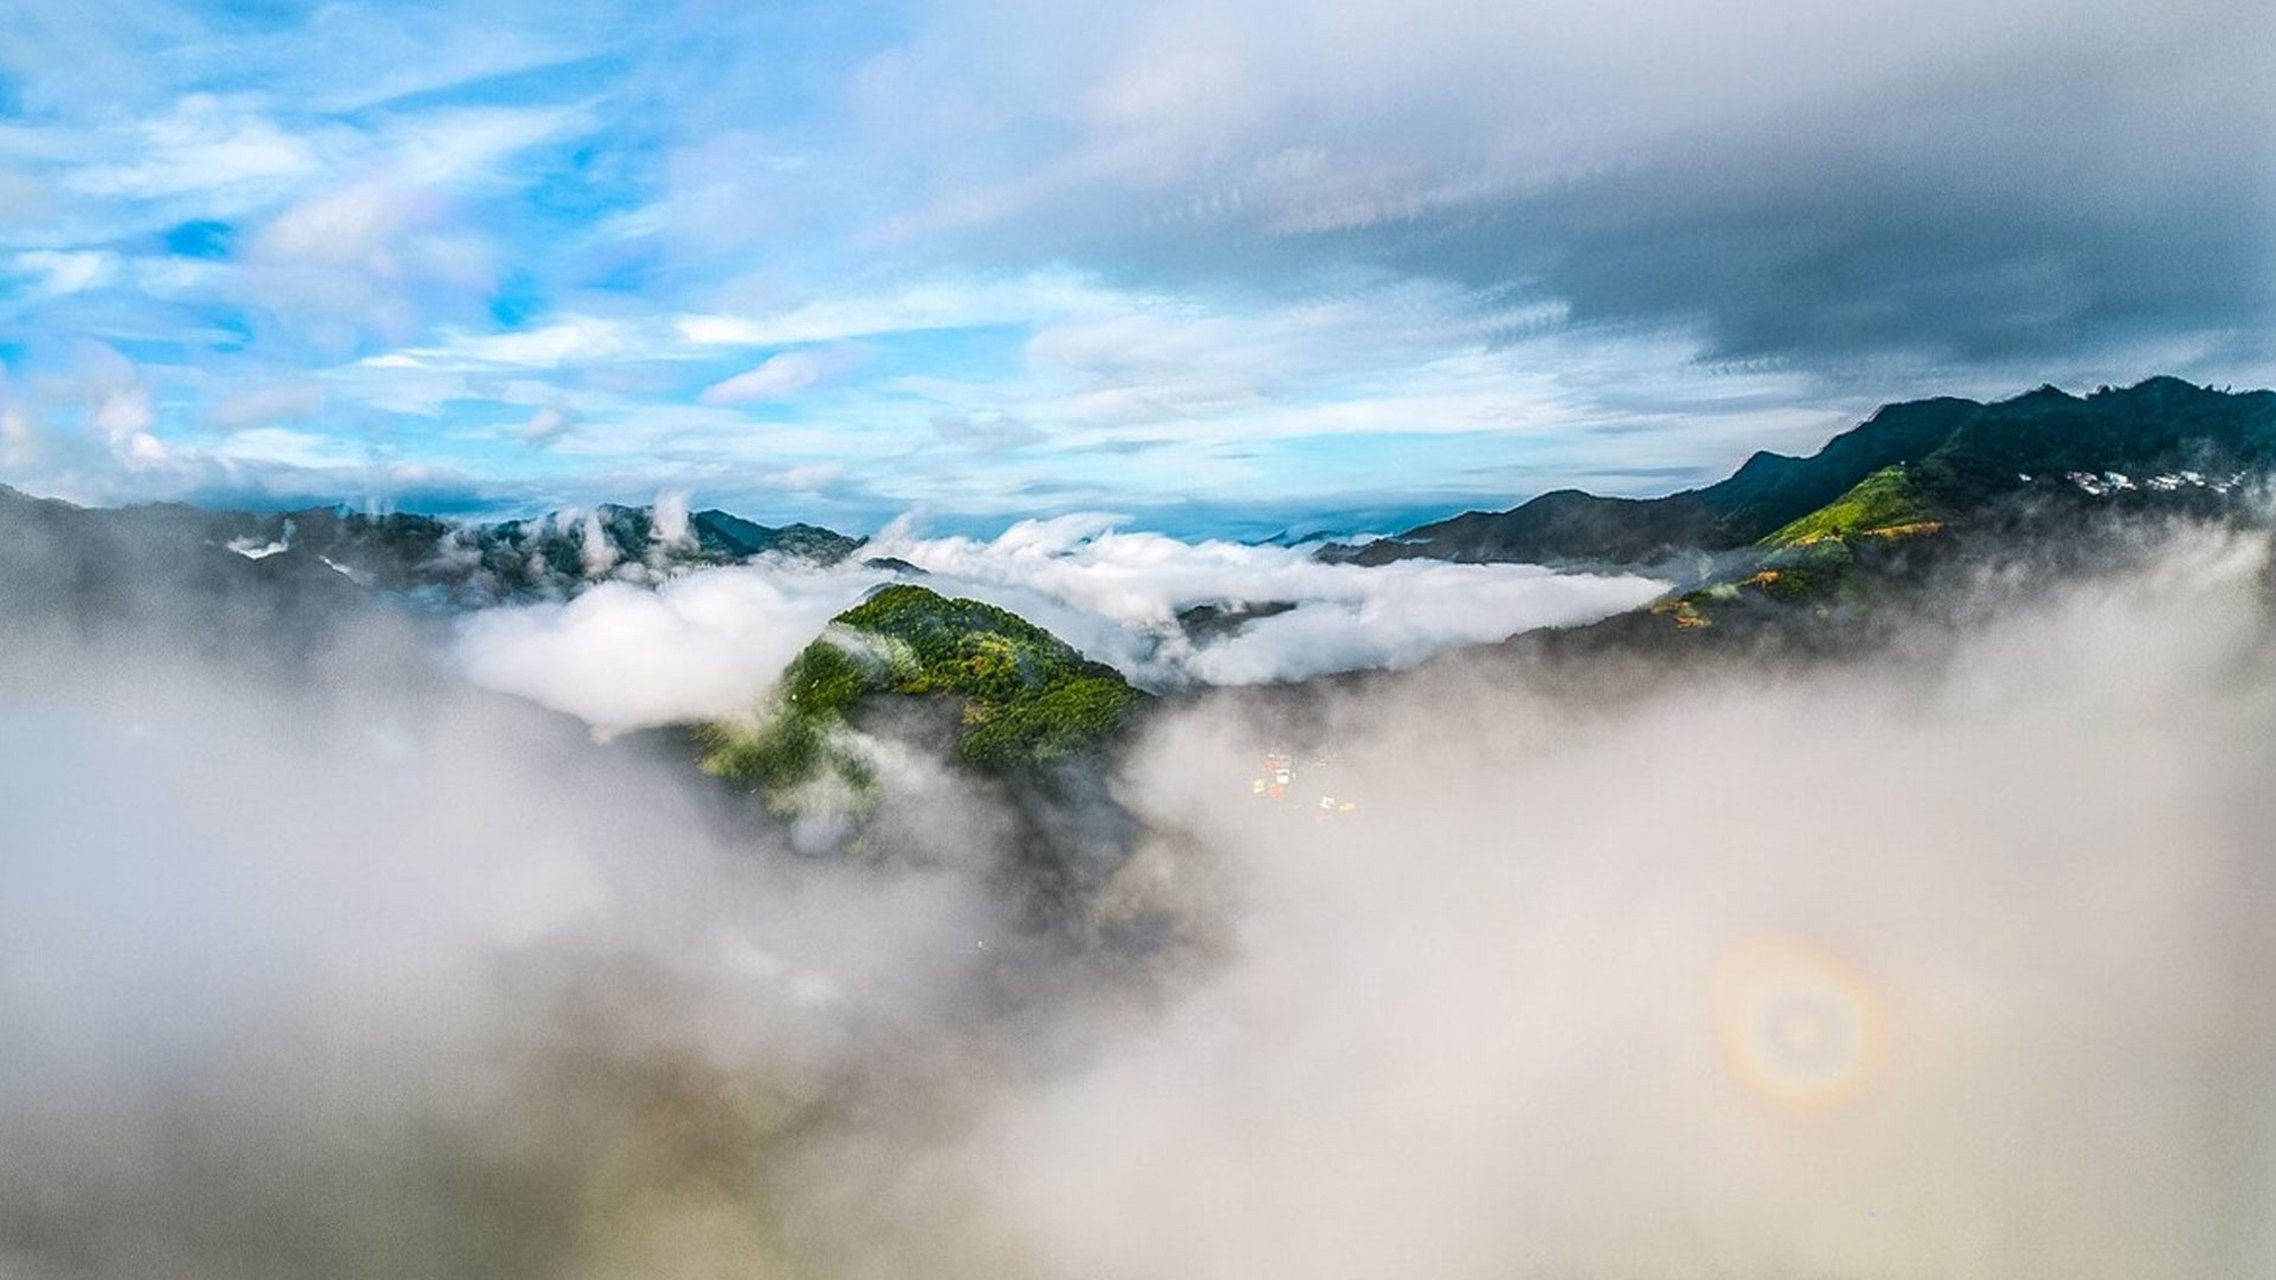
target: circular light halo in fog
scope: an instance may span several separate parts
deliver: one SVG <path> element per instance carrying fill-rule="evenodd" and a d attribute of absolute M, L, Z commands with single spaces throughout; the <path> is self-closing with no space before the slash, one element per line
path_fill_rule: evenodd
<path fill-rule="evenodd" d="M 1777 1103 L 1806 1110 L 1835 1106 L 1852 1099 L 1872 1074 L 1885 1031 L 1884 1015 L 1871 988 L 1845 966 L 1804 943 L 1789 938 L 1767 937 L 1744 940 L 1724 953 L 1716 969 L 1713 1016 L 1730 1067 L 1752 1090 Z"/>

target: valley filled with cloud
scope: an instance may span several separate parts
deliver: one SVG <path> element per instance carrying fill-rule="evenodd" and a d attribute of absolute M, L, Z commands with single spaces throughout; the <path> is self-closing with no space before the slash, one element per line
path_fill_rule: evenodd
<path fill-rule="evenodd" d="M 2276 1276 L 2276 389 L 2276 17 L 2269 0 L 483 0 L 0 0 L 0 1280 L 2152 1280 Z"/>
<path fill-rule="evenodd" d="M 896 525 L 864 545 L 862 561 L 825 568 L 785 561 L 699 571 L 651 590 L 608 582 L 565 603 L 506 606 L 473 614 L 461 622 L 457 650 L 462 668 L 474 680 L 585 718 L 600 729 L 621 729 L 730 715 L 746 710 L 831 618 L 880 584 L 911 576 L 903 566 L 933 590 L 990 601 L 1034 620 L 1146 688 L 1258 684 L 1347 671 L 1414 665 L 1446 648 L 1501 640 L 1519 631 L 1595 620 L 1656 598 L 1667 584 L 1636 574 L 1560 574 L 1530 565 L 1463 565 L 1418 561 L 1376 568 L 1321 563 L 1306 549 L 1217 542 L 1186 543 L 1162 534 L 1119 531 L 1111 518 L 1077 516 L 1016 525 L 993 540 L 925 538 Z M 1198 607 L 1231 607 L 1244 617 L 1261 605 L 1268 610 L 1229 635 L 1197 639 L 1179 623 L 1179 613 Z"/>
<path fill-rule="evenodd" d="M 195 651 L 120 629 L 90 647 L 20 619 L 6 627 L 4 860 L 0 1232 L 13 1275 L 354 1275 L 1386 1275 L 2247 1274 L 2274 1256 L 2265 1213 L 2276 1143 L 2262 1083 L 2276 1025 L 2258 994 L 2276 885 L 2250 849 L 2271 818 L 2257 766 L 2275 736 L 2266 536 L 2182 525 L 2131 534 L 2089 573 L 2033 586 L 2025 563 L 1961 574 L 1871 654 L 1817 665 L 1558 663 L 1479 650 L 1343 689 L 1193 693 L 1151 723 L 1097 800 L 1121 850 L 1039 910 L 1017 841 L 1019 793 L 903 755 L 862 858 L 811 857 L 642 736 L 597 743 L 582 722 L 459 682 L 432 634 L 380 612 L 331 617 L 299 648 Z M 624 678 L 622 701 L 570 708 L 603 723 L 641 720 L 643 651 L 695 674 L 716 619 L 824 608 L 750 570 L 717 570 L 646 599 L 674 622 L 639 622 L 603 587 L 549 619 L 475 616 L 456 644 L 582 647 L 575 610 L 628 634 L 583 656 Z M 1038 529 L 1021 589 L 1111 627 L 1159 598 L 1101 586 L 1141 557 Z M 1288 753 L 1300 796 L 1269 803 L 1247 784 L 1266 753 Z M 1309 792 L 1330 787 L 1356 809 L 1320 815 Z M 724 668 L 708 697 L 741 696 Z"/>

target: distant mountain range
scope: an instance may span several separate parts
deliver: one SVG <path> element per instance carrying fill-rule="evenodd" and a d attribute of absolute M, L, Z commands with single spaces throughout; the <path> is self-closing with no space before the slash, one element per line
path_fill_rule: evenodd
<path fill-rule="evenodd" d="M 1645 608 L 1567 632 L 1527 632 L 1509 646 L 1539 653 L 1767 652 L 1763 640 L 1804 648 L 1850 644 L 1917 584 L 1981 551 L 2073 550 L 2046 563 L 2087 563 L 2099 531 L 2126 532 L 2100 513 L 2132 510 L 2259 518 L 2247 497 L 2276 475 L 2276 391 L 2235 394 L 2159 378 L 2082 397 L 2048 387 L 1993 405 L 1947 397 L 1887 406 L 1805 459 L 1758 452 L 1725 481 L 1661 498 L 1628 500 L 1561 490 L 1500 513 L 1473 512 L 1373 543 L 1322 547 L 1322 558 L 1372 566 L 1405 559 L 1661 565 L 1681 585 Z M 722 511 L 616 506 L 490 524 L 326 508 L 272 514 L 206 511 L 176 504 L 92 510 L 0 488 L 0 617 L 78 637 L 148 634 L 175 645 L 257 661 L 312 652 L 347 619 L 405 615 L 403 601 L 449 609 L 516 600 L 563 599 L 600 581 L 657 582 L 694 568 L 776 556 L 833 564 L 859 552 L 865 540 L 811 525 L 762 526 Z M 856 824 L 877 802 L 864 735 L 902 738 L 1026 792 L 1034 846 L 1063 851 L 1076 814 L 1113 809 L 1073 797 L 1154 701 L 1057 637 L 1000 608 L 903 582 L 879 587 L 798 656 L 754 718 L 685 728 L 682 746 L 717 774 L 786 816 L 830 812 Z M 1253 599 L 1192 606 L 1177 621 L 1199 643 L 1293 606 Z M 902 580 L 922 575 L 912 564 L 874 560 Z"/>
<path fill-rule="evenodd" d="M 717 509 L 690 512 L 605 504 L 588 511 L 562 511 L 533 519 L 486 523 L 464 522 L 408 513 L 369 514 L 340 506 L 277 513 L 214 511 L 178 504 L 160 504 L 96 511 L 29 497 L 0 485 L 0 528 L 29 527 L 80 538 L 126 539 L 200 559 L 191 548 L 224 552 L 259 565 L 270 580 L 310 572 L 333 574 L 372 589 L 427 598 L 440 605 L 472 606 L 521 599 L 565 598 L 593 582 L 614 578 L 651 582 L 694 567 L 735 563 L 771 554 L 835 564 L 861 546 L 865 540 L 804 523 L 767 527 Z"/>
<path fill-rule="evenodd" d="M 1417 558 L 1578 566 L 1655 565 L 1687 591 L 1654 608 L 1684 625 L 1706 625 L 1738 592 L 1784 602 L 1812 598 L 1889 559 L 1888 544 L 2003 522 L 2013 531 L 2015 514 L 2148 508 L 2206 513 L 2237 509 L 2238 496 L 2276 473 L 2276 391 L 2230 393 L 2166 377 L 2077 397 L 2049 386 L 1996 404 L 1944 397 L 1886 406 L 1805 459 L 1761 451 L 1719 483 L 1658 498 L 1608 498 L 1569 489 L 1546 494 L 1504 512 L 1471 512 L 1369 543 L 1323 545 L 1320 558 L 1366 566 Z M 0 598 L 65 602 L 89 618 L 149 614 L 138 584 L 164 579 L 206 595 L 277 601 L 375 592 L 443 609 L 570 596 L 600 581 L 656 582 L 694 568 L 778 555 L 830 565 L 857 553 L 866 540 L 804 523 L 767 527 L 722 511 L 612 505 L 487 524 L 329 507 L 282 513 L 212 511 L 169 503 L 98 511 L 0 489 Z M 1258 600 L 1193 607 L 1179 621 L 1195 639 L 1228 633 L 1287 604 Z M 902 577 L 922 576 L 914 565 L 876 560 Z"/>
<path fill-rule="evenodd" d="M 1805 459 L 1758 451 L 1730 477 L 1702 488 L 1649 499 L 1603 497 L 1576 490 L 1549 492 L 1505 512 L 1470 512 L 1363 545 L 1329 545 L 1323 558 L 1377 565 L 1408 558 L 1556 564 L 1641 564 L 1693 552 L 1747 548 L 1839 501 L 1869 478 L 1891 467 L 1904 467 L 1909 518 L 1964 519 L 1969 511 L 2022 495 L 2104 497 L 2114 492 L 2177 493 L 2225 489 L 2238 477 L 2276 471 L 2276 391 L 2230 393 L 2160 376 L 2130 387 L 2075 397 L 2050 386 L 1991 405 L 1954 397 L 1888 405 Z"/>
<path fill-rule="evenodd" d="M 2182 501 L 2225 492 L 2244 477 L 2276 474 L 2276 391 L 2229 393 L 2163 377 L 2078 397 L 2050 387 L 1991 404 L 1945 397 L 1888 405 L 1806 458 L 1759 451 L 1722 482 L 1657 498 L 1606 497 L 1575 490 L 1552 491 L 1503 512 L 1474 511 L 1365 543 L 1327 543 L 1318 554 L 1326 560 L 1370 566 L 1415 558 L 1572 566 L 1648 564 L 1779 543 L 1789 527 L 1849 532 L 1860 517 L 1888 526 L 1966 521 L 1972 512 L 2019 498 Z M 521 599 L 565 598 L 598 580 L 657 581 L 684 570 L 771 554 L 833 564 L 857 552 L 866 540 L 803 522 L 768 527 L 716 509 L 691 512 L 609 504 L 521 520 L 477 524 L 409 513 L 370 514 L 342 506 L 278 513 L 207 510 L 173 503 L 93 511 L 0 488 L 0 534 L 114 544 L 123 556 L 163 544 L 195 561 L 209 548 L 258 565 L 271 582 L 319 572 L 450 608 Z"/>

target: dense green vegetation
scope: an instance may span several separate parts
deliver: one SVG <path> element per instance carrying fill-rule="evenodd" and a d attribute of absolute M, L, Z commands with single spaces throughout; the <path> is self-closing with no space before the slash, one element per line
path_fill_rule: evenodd
<path fill-rule="evenodd" d="M 1729 550 L 1772 540 L 1890 467 L 1902 467 L 1915 502 L 1957 518 L 2020 493 L 2058 490 L 2070 473 L 2120 473 L 2136 479 L 2185 470 L 2212 475 L 2276 470 L 2276 391 L 2228 393 L 2169 378 L 2074 397 L 2050 386 L 1996 404 L 1944 397 L 1886 407 L 1806 459 L 1758 452 L 1727 479 L 1701 488 L 1652 499 L 1603 497 L 1571 490 L 1548 493 L 1506 512 L 1471 512 L 1358 547 L 1326 548 L 1324 557 L 1374 563 L 1412 557 L 1542 563 L 1663 561 L 1694 550 Z"/>
<path fill-rule="evenodd" d="M 699 731 L 707 752 L 701 765 L 707 773 L 758 786 L 773 804 L 786 804 L 796 787 L 827 772 L 844 780 L 858 793 L 867 791 L 874 777 L 868 763 L 841 741 L 846 710 L 872 687 L 871 673 L 852 653 L 826 640 L 818 640 L 801 652 L 786 669 L 776 695 L 777 704 L 755 730 L 727 724 L 704 725 Z"/>
<path fill-rule="evenodd" d="M 871 773 L 847 729 L 864 707 L 885 694 L 944 700 L 956 709 L 956 757 L 970 766 L 1000 772 L 1030 767 L 1097 749 L 1122 728 L 1144 696 L 1110 667 L 1088 660 L 1057 637 L 1001 608 L 966 599 L 949 598 L 917 585 L 887 585 L 835 619 L 831 629 L 794 659 L 756 730 L 722 725 L 707 728 L 707 771 L 756 786 L 778 805 L 815 779 L 834 774 L 860 791 L 870 786 Z"/>
<path fill-rule="evenodd" d="M 775 527 L 765 526 L 714 508 L 693 513 L 688 527 L 702 553 L 733 561 L 771 552 L 831 564 L 838 562 L 858 548 L 865 540 L 801 522 Z"/>
<path fill-rule="evenodd" d="M 1749 568 L 1664 602 L 1654 610 L 1687 630 L 1712 626 L 1727 607 L 1753 600 L 1784 605 L 1808 604 L 1823 608 L 1853 593 L 1861 541 L 1885 541 L 1938 532 L 1942 528 L 1936 508 L 1923 497 L 1906 466 L 1894 465 L 1876 471 L 1830 503 L 1773 531 L 1757 544 L 1765 553 Z"/>
<path fill-rule="evenodd" d="M 1783 526 L 1762 539 L 1761 546 L 1776 548 L 1877 533 L 1887 534 L 1903 531 L 1932 531 L 1938 524 L 1936 511 L 1919 492 L 1907 469 L 1899 464 L 1876 471 L 1833 502 Z"/>
<path fill-rule="evenodd" d="M 2158 377 L 2124 389 L 2104 388 L 2081 398 L 2049 386 L 1986 408 L 1963 423 L 1921 463 L 1916 479 L 1925 492 L 1952 506 L 1974 506 L 2026 486 L 2059 484 L 2066 472 L 2123 473 L 2138 479 L 2160 471 L 2266 472 L 2276 467 L 2276 392 L 2227 393 L 2198 387 L 2174 378 Z"/>

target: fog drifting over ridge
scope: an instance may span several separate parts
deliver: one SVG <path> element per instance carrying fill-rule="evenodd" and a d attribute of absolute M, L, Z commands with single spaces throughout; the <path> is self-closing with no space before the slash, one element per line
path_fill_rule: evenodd
<path fill-rule="evenodd" d="M 1000 1201 L 1048 1247 L 1046 1274 L 1140 1276 L 1848 1275 L 2125 1276 L 2255 1273 L 2276 1259 L 2276 1231 L 2261 1208 L 2276 1185 L 2276 1103 L 2265 1089 L 2276 1041 L 2265 918 L 2276 897 L 2263 834 L 2276 808 L 2260 778 L 2276 733 L 2263 540 L 2184 536 L 2134 571 L 1995 612 L 1966 634 L 1913 636 L 1922 652 L 1794 677 L 1747 670 L 1578 696 L 1485 667 L 1445 664 L 1385 695 L 1333 705 L 1340 794 L 1366 794 L 1366 828 L 1267 823 L 1210 779 L 1249 747 L 1238 720 L 1174 721 L 1141 762 L 1135 791 L 1154 825 L 1222 833 L 1204 898 L 1227 932 L 1225 966 L 1161 1019 L 1131 1026 L 1084 1073 L 998 1115 L 982 1139 Z"/>
<path fill-rule="evenodd" d="M 1358 813 L 1324 823 L 1249 795 L 1257 754 L 1284 731 L 1229 694 L 1159 721 L 1115 785 L 1148 834 L 1068 942 L 1021 936 L 992 894 L 999 820 L 988 792 L 912 763 L 885 858 L 862 865 L 786 857 L 769 835 L 717 813 L 703 779 L 530 708 L 424 675 L 415 635 L 356 619 L 307 672 L 192 660 L 167 644 L 114 635 L 81 649 L 0 630 L 0 884 L 0 1272 L 12 1276 L 1088 1276 L 2175 1276 L 2263 1274 L 2276 1260 L 2276 1117 L 2265 1084 L 2276 1049 L 2266 763 L 2276 732 L 2266 536 L 2183 530 L 2148 539 L 2129 563 L 2063 587 L 1996 573 L 1881 655 L 1805 668 L 1553 669 L 1462 658 L 1319 701 L 1314 739 Z M 1122 951 L 1096 940 L 1125 919 L 1158 920 L 1162 945 Z"/>
<path fill-rule="evenodd" d="M 1667 585 L 1637 574 L 1565 574 L 1530 565 L 1472 565 L 1416 560 L 1375 567 L 1322 564 L 1305 549 L 1122 531 L 1113 516 L 1083 515 L 1019 522 L 992 540 L 920 536 L 906 520 L 888 527 L 844 564 L 826 569 L 787 559 L 697 571 L 651 590 L 625 583 L 605 582 L 567 603 L 501 607 L 478 614 L 462 625 L 456 652 L 471 679 L 615 729 L 746 713 L 791 658 L 868 589 L 902 576 L 866 561 L 893 559 L 921 569 L 923 586 L 1008 607 L 1148 688 L 1269 683 L 1351 670 L 1410 667 L 1450 647 L 1494 642 L 1530 628 L 1588 622 L 1647 602 Z M 1196 641 L 1179 627 L 1178 612 L 1198 606 L 1293 606 L 1247 622 L 1234 634 Z"/>

